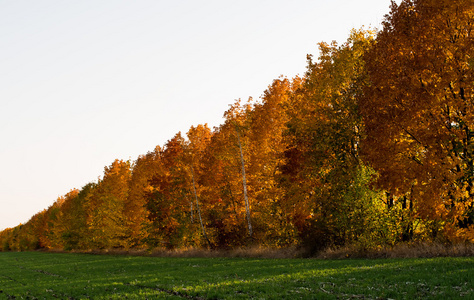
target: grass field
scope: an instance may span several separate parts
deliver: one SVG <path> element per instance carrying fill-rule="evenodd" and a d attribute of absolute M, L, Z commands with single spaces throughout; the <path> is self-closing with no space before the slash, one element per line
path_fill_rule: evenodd
<path fill-rule="evenodd" d="M 393 259 L 361 260 L 269 259 L 217 258 L 172 258 L 55 253 L 29 252 L 0 253 L 0 299 L 205 299 L 423 299 L 474 299 L 474 258 Z"/>

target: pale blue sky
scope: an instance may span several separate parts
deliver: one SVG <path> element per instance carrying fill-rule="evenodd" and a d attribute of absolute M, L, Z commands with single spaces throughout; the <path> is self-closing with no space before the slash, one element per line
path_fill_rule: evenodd
<path fill-rule="evenodd" d="M 79 188 L 102 175 L 103 168 L 115 159 L 134 159 L 170 139 L 179 131 L 186 132 L 191 125 L 205 123 L 217 127 L 226 108 L 238 98 L 259 97 L 272 81 L 281 75 L 292 77 L 305 72 L 307 53 L 317 54 L 317 42 L 345 41 L 351 29 L 366 26 L 378 27 L 384 15 L 389 12 L 390 0 L 295 0 L 291 1 L 273 0 L 191 0 L 128 0 L 84 0 L 70 1 L 48 0 L 0 0 L 0 155 L 2 159 L 0 175 L 0 230 L 26 222 L 33 214 L 46 208 L 72 188 Z"/>

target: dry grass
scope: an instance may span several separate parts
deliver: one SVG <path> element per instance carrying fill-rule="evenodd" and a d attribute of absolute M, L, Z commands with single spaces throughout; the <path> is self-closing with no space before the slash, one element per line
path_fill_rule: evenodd
<path fill-rule="evenodd" d="M 200 248 L 170 249 L 162 248 L 156 248 L 151 250 L 143 249 L 94 249 L 70 251 L 68 253 L 78 253 L 104 255 L 123 255 L 140 256 L 163 257 L 188 257 L 211 258 L 216 257 L 239 258 L 269 258 L 276 259 L 295 258 L 303 256 L 303 251 L 295 247 L 291 248 L 274 248 L 260 247 L 239 248 L 230 250 L 212 250 Z M 68 252 L 66 251 L 59 251 L 55 250 L 50 252 Z"/>
<path fill-rule="evenodd" d="M 254 246 L 256 247 L 240 248 L 229 250 L 211 250 L 199 248 L 174 249 L 170 250 L 165 248 L 145 249 L 112 249 L 71 251 L 49 250 L 47 252 L 66 252 L 107 255 L 122 255 L 141 256 L 164 257 L 188 257 L 211 258 L 217 257 L 236 258 L 255 258 L 278 259 L 305 258 L 328 259 L 367 258 L 371 259 L 380 258 L 420 258 L 443 257 L 461 257 L 474 256 L 474 244 L 470 243 L 462 243 L 453 245 L 449 245 L 438 243 L 408 243 L 392 246 L 394 247 L 379 247 L 376 249 L 365 249 L 356 245 L 352 245 L 340 247 L 332 247 L 310 256 L 305 249 L 295 247 L 287 248 L 273 248 Z"/>
<path fill-rule="evenodd" d="M 300 256 L 298 248 L 281 248 L 277 249 L 273 248 L 257 247 L 252 247 L 248 248 L 240 248 L 229 250 L 212 250 L 196 248 L 180 249 L 169 250 L 163 249 L 153 249 L 150 254 L 151 256 L 168 257 L 200 257 L 204 258 L 219 257 L 248 258 L 272 258 L 276 259 L 289 258 L 294 258 Z"/>
<path fill-rule="evenodd" d="M 347 246 L 335 248 L 329 248 L 317 254 L 314 258 L 323 259 L 333 259 L 356 258 L 421 258 L 444 257 L 461 257 L 474 256 L 474 244 L 468 243 L 462 243 L 453 245 L 449 245 L 438 243 L 409 243 L 404 244 L 399 244 L 392 247 L 380 247 L 377 249 L 372 249 L 368 250 L 355 246 Z"/>

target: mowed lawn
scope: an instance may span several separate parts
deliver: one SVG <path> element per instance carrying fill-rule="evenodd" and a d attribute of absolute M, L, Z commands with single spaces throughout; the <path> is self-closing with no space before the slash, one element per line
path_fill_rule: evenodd
<path fill-rule="evenodd" d="M 361 260 L 270 259 L 218 258 L 173 258 L 30 252 L 0 253 L 0 299 L 220 299 L 474 299 L 474 258 L 393 259 Z"/>

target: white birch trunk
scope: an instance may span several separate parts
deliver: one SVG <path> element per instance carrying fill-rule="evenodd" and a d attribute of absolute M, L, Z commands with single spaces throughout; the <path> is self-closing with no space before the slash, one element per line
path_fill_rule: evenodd
<path fill-rule="evenodd" d="M 200 224 L 203 234 L 204 238 L 205 238 L 209 245 L 210 248 L 211 246 L 211 244 L 207 236 L 204 225 L 203 224 L 199 202 L 195 185 L 194 173 L 193 168 L 191 165 L 192 179 L 193 190 L 195 197 L 196 203 L 196 207 L 198 212 L 198 216 L 199 218 Z"/>
<path fill-rule="evenodd" d="M 250 212 L 249 202 L 247 192 L 246 176 L 245 169 L 245 163 L 241 144 L 239 131 L 237 130 L 238 143 L 240 152 L 242 175 L 243 186 L 244 196 L 246 208 L 246 212 L 248 224 L 249 236 L 252 237 L 253 232 L 251 223 Z"/>

